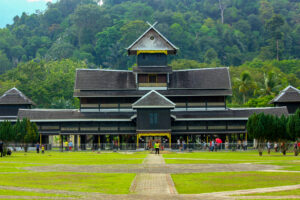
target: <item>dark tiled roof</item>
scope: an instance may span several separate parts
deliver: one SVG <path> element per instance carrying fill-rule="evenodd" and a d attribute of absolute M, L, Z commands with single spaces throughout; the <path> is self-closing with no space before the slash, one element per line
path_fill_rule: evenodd
<path fill-rule="evenodd" d="M 176 111 L 178 112 L 174 111 L 171 113 L 175 115 L 177 119 L 194 119 L 192 118 L 202 119 L 217 118 L 215 119 L 222 118 L 246 118 L 250 117 L 254 113 L 258 114 L 264 112 L 262 113 L 269 114 L 279 116 L 284 115 L 288 116 L 288 111 L 286 107 L 272 107 L 268 108 L 243 108 L 231 109 L 220 111 Z"/>
<path fill-rule="evenodd" d="M 208 68 L 204 69 L 186 70 L 173 71 L 173 73 L 170 77 L 170 88 L 201 89 L 231 89 L 231 84 L 230 80 L 229 69 L 227 68 Z"/>
<path fill-rule="evenodd" d="M 135 67 L 133 68 L 133 72 L 140 73 L 170 73 L 172 72 L 172 68 L 170 66 L 160 67 L 162 66 L 157 67 L 159 66 L 148 66 L 146 67 Z"/>
<path fill-rule="evenodd" d="M 289 102 L 300 102 L 300 90 L 299 90 L 296 88 L 292 86 L 288 86 L 288 87 L 281 91 L 279 95 L 274 98 L 270 103 Z"/>
<path fill-rule="evenodd" d="M 131 118 L 134 114 L 133 112 L 97 112 L 93 113 L 87 112 L 79 112 L 79 110 L 73 109 L 75 110 L 69 109 L 71 110 L 57 109 L 20 109 L 18 114 L 18 118 L 20 119 L 24 118 L 28 118 L 32 120 L 55 120 L 57 121 L 66 120 L 70 119 L 75 121 L 79 120 L 104 120 L 102 121 L 109 120 L 117 120 L 115 121 L 122 120 L 130 120 Z"/>
<path fill-rule="evenodd" d="M 170 76 L 170 82 L 168 90 L 160 92 L 165 96 L 170 95 L 192 95 L 207 96 L 228 95 L 232 95 L 230 79 L 228 68 L 210 68 L 206 69 L 174 71 Z M 136 89 L 136 79 L 134 73 L 131 71 L 109 70 L 77 70 L 74 97 L 89 97 L 112 96 L 117 96 L 124 91 L 125 95 L 129 94 L 137 96 L 144 95 L 145 91 L 140 91 Z M 193 89 L 193 91 L 188 91 L 185 89 Z"/>
<path fill-rule="evenodd" d="M 35 105 L 34 102 L 33 102 L 28 98 L 20 91 L 16 88 L 12 88 L 3 94 L 0 98 L 0 104 L 15 105 Z"/>
<path fill-rule="evenodd" d="M 131 72 L 133 71 L 110 70 L 93 70 L 79 69 L 81 70 L 77 70 L 77 72 L 75 84 L 75 89 L 86 90 L 125 90 L 136 89 L 135 77 L 134 73 Z"/>
<path fill-rule="evenodd" d="M 111 91 L 107 90 L 106 91 L 102 90 L 78 91 L 75 90 L 74 95 L 74 97 L 141 97 L 150 91 L 142 90 L 118 90 L 120 91 L 114 90 L 116 91 L 110 90 Z M 217 90 L 211 90 L 191 89 L 188 90 L 184 89 L 169 89 L 167 90 L 158 90 L 160 91 L 158 92 L 167 97 L 170 96 L 228 96 L 232 95 L 232 90 L 221 90 L 223 89 Z"/>
<path fill-rule="evenodd" d="M 175 104 L 171 101 L 159 93 L 153 90 L 149 92 L 137 101 L 131 106 L 134 108 L 174 108 L 175 106 Z"/>

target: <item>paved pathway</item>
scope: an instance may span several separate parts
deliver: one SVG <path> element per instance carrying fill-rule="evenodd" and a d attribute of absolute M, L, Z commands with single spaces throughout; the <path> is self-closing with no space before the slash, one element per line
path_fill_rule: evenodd
<path fill-rule="evenodd" d="M 161 173 L 141 173 L 136 175 L 136 177 L 133 182 L 130 190 L 134 193 L 139 194 L 177 194 L 173 181 L 170 175 L 171 174 Z M 149 154 L 145 160 L 143 164 L 145 166 L 149 165 L 153 167 L 157 165 L 161 168 L 165 168 L 165 162 L 162 156 L 161 155 Z"/>

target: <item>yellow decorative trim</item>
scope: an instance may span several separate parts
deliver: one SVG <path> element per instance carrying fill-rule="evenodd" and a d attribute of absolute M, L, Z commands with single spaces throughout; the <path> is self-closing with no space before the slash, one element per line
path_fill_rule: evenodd
<path fill-rule="evenodd" d="M 168 55 L 168 54 L 167 50 L 139 50 L 137 51 L 137 55 L 138 55 L 142 53 L 148 53 L 152 54 L 157 53 L 162 53 L 166 55 Z"/>
<path fill-rule="evenodd" d="M 140 137 L 145 136 L 155 136 L 153 137 L 158 136 L 167 136 L 169 140 L 169 145 L 171 148 L 171 133 L 139 133 L 141 134 L 137 134 L 137 149 L 139 146 L 139 141 Z"/>

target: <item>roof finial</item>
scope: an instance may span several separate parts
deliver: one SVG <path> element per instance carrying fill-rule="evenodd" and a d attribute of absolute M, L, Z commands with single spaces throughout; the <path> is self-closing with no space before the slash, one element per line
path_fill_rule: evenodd
<path fill-rule="evenodd" d="M 156 21 L 153 25 L 149 22 L 147 20 L 147 23 L 151 28 L 155 26 L 158 22 Z"/>

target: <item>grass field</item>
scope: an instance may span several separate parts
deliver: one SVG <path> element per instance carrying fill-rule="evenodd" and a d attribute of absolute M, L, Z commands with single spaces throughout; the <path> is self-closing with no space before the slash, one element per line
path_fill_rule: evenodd
<path fill-rule="evenodd" d="M 284 170 L 300 171 L 300 156 L 297 157 L 292 154 L 294 153 L 289 153 L 285 156 L 279 153 L 271 153 L 269 156 L 266 152 L 261 158 L 256 151 L 249 151 L 247 152 L 206 152 L 184 153 L 179 153 L 167 154 L 163 155 L 167 164 L 226 164 L 243 163 L 266 164 L 270 164 L 275 165 L 282 166 Z"/>
<path fill-rule="evenodd" d="M 86 173 L 73 171 L 71 172 L 50 172 L 31 171 L 23 167 L 40 166 L 69 165 L 74 165 L 81 167 L 92 165 L 104 165 L 127 164 L 142 164 L 149 152 L 127 153 L 69 152 L 53 152 L 51 151 L 44 154 L 37 154 L 33 152 L 26 153 L 22 152 L 13 152 L 13 156 L 0 158 L 0 196 L 12 195 L 17 199 L 23 196 L 48 197 L 54 198 L 75 197 L 80 198 L 76 192 L 80 192 L 112 194 L 130 194 L 129 189 L 136 174 L 132 173 L 98 173 L 90 172 Z M 207 173 L 177 174 L 171 175 L 179 194 L 190 194 L 258 188 L 277 186 L 300 184 L 300 173 L 292 172 L 211 172 Z M 265 154 L 259 158 L 257 151 L 251 152 L 206 152 L 184 153 L 171 153 L 163 155 L 167 164 L 225 164 L 244 163 L 267 164 L 282 166 L 284 170 L 300 171 L 300 156 L 296 157 L 291 154 L 285 156 L 273 153 L 270 155 Z M 295 195 L 300 195 L 299 190 L 295 190 L 292 194 L 287 191 L 272 193 L 274 196 Z M 55 191 L 59 190 L 71 192 L 65 194 L 50 192 L 42 192 L 46 189 Z M 16 187 L 16 190 L 10 189 L 3 189 L 2 187 Z M 267 192 L 259 195 L 270 196 Z M 24 188 L 29 190 L 18 190 L 18 188 Z"/>
<path fill-rule="evenodd" d="M 260 188 L 267 187 L 289 185 L 300 184 L 300 177 L 299 173 L 281 173 L 259 172 L 215 172 L 213 173 L 173 174 L 172 177 L 176 187 L 177 191 L 182 194 L 192 194 L 213 192 L 246 189 Z"/>
<path fill-rule="evenodd" d="M 55 190 L 63 190 L 83 192 L 96 192 L 108 194 L 128 194 L 131 183 L 136 175 L 134 174 L 102 174 L 98 173 L 54 172 L 34 172 L 23 169 L 23 167 L 38 166 L 49 166 L 58 164 L 75 165 L 93 165 L 116 164 L 141 164 L 146 156 L 146 153 L 107 153 L 85 152 L 47 152 L 44 154 L 37 154 L 33 152 L 26 153 L 22 152 L 13 152 L 12 156 L 0 158 L 0 186 L 9 186 L 31 188 L 35 188 Z M 0 195 L 14 194 L 16 196 L 20 195 L 33 196 L 61 197 L 61 195 L 51 194 L 47 194 L 35 192 L 1 190 L 0 191 Z"/>

